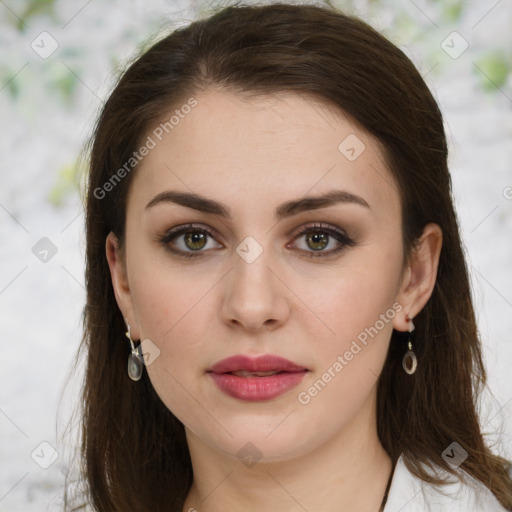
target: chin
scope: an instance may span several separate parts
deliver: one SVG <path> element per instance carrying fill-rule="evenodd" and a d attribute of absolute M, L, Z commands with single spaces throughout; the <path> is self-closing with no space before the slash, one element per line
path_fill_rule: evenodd
<path fill-rule="evenodd" d="M 293 427 L 281 425 L 276 427 L 282 419 L 274 423 L 272 428 L 268 428 L 266 421 L 264 426 L 253 420 L 250 427 L 246 423 L 233 425 L 225 422 L 224 425 L 227 431 L 233 434 L 231 438 L 222 428 L 220 433 L 221 437 L 211 438 L 211 431 L 204 433 L 207 437 L 202 438 L 213 448 L 226 455 L 237 459 L 249 466 L 255 463 L 271 463 L 289 460 L 304 455 L 313 450 L 323 442 L 318 433 L 310 439 L 304 437 L 304 432 L 312 432 L 306 425 Z"/>

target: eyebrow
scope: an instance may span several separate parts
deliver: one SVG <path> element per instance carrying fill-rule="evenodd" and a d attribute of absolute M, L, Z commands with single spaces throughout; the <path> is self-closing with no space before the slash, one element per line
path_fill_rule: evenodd
<path fill-rule="evenodd" d="M 338 204 L 355 204 L 366 208 L 371 209 L 368 203 L 361 197 L 350 192 L 342 190 L 332 190 L 320 195 L 314 196 L 308 196 L 294 200 L 288 201 L 283 203 L 276 208 L 275 215 L 276 220 L 281 220 L 298 214 L 304 212 Z M 198 194 L 185 192 L 173 191 L 165 191 L 158 194 L 146 205 L 146 210 L 159 204 L 172 203 L 197 210 L 204 213 L 216 215 L 227 219 L 231 219 L 231 213 L 229 208 L 221 203 Z"/>

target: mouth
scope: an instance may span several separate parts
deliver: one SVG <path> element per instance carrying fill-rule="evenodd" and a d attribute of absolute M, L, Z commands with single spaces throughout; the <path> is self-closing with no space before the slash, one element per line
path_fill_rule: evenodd
<path fill-rule="evenodd" d="M 270 400 L 279 396 L 296 387 L 310 370 L 298 364 L 278 356 L 270 355 L 264 355 L 254 358 L 243 355 L 238 355 L 221 360 L 206 371 L 221 391 L 232 398 L 245 401 L 261 402 Z"/>
<path fill-rule="evenodd" d="M 278 371 L 278 370 L 262 372 L 253 372 L 245 370 L 237 370 L 239 371 L 230 372 L 226 372 L 226 374 L 237 375 L 235 376 L 244 377 L 266 377 L 284 373 L 289 373 L 291 372 Z"/>
<path fill-rule="evenodd" d="M 276 398 L 298 386 L 302 380 L 309 371 L 305 370 L 294 372 L 281 371 L 253 372 L 241 370 L 233 372 L 219 373 L 210 372 L 208 373 L 219 390 L 228 396 L 242 401 L 257 402 L 263 402 Z"/>
<path fill-rule="evenodd" d="M 295 373 L 307 371 L 309 370 L 303 366 L 276 355 L 261 355 L 256 358 L 241 354 L 226 358 L 216 363 L 206 371 L 213 373 L 220 374 L 230 374 L 242 377 L 256 376 L 257 377 L 266 377 L 282 373 Z"/>
<path fill-rule="evenodd" d="M 257 377 L 261 378 L 270 377 L 277 375 L 293 374 L 300 373 L 305 373 L 310 371 L 306 369 L 295 371 L 276 371 L 254 372 L 246 370 L 240 370 L 229 372 L 220 372 L 208 371 L 207 373 L 218 375 L 231 375 L 239 377 L 248 378 Z"/>

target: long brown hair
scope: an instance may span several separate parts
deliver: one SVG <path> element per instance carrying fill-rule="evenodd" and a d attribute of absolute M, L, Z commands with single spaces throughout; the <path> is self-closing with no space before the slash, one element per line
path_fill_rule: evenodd
<path fill-rule="evenodd" d="M 180 511 L 192 482 L 192 468 L 183 424 L 167 409 L 155 392 L 145 371 L 137 384 L 127 377 L 128 342 L 124 336 L 125 323 L 115 300 L 105 253 L 105 239 L 111 230 L 123 241 L 127 192 L 137 165 L 118 180 L 114 175 L 131 158 L 158 118 L 194 95 L 214 87 L 235 93 L 264 94 L 291 92 L 314 98 L 347 114 L 382 143 L 388 168 L 398 183 L 401 200 L 404 255 L 408 258 L 426 223 L 435 222 L 443 229 L 443 241 L 435 288 L 424 309 L 415 317 L 415 349 L 419 363 L 415 375 L 407 376 L 400 365 L 404 349 L 403 334 L 393 330 L 387 357 L 378 385 L 377 424 L 379 439 L 394 463 L 402 453 L 409 469 L 422 479 L 438 484 L 424 469 L 433 463 L 458 476 L 441 455 L 454 440 L 469 454 L 461 468 L 488 487 L 506 508 L 512 510 L 510 462 L 492 453 L 482 438 L 476 404 L 486 379 L 471 297 L 468 275 L 452 199 L 442 115 L 422 77 L 404 53 L 364 22 L 327 6 L 276 4 L 255 6 L 234 5 L 171 33 L 142 54 L 123 74 L 103 108 L 92 139 L 86 203 L 86 271 L 87 303 L 84 310 L 84 337 L 77 358 L 86 353 L 86 370 L 82 401 L 83 410 L 81 456 L 88 500 L 97 511 Z"/>

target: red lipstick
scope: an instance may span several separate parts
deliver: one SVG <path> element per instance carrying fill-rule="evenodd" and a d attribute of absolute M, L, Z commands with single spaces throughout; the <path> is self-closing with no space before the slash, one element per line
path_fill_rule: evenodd
<path fill-rule="evenodd" d="M 282 394 L 297 386 L 309 370 L 300 365 L 278 356 L 272 355 L 264 355 L 254 358 L 243 355 L 237 355 L 219 361 L 207 370 L 219 389 L 231 397 L 249 401 L 266 401 Z"/>

